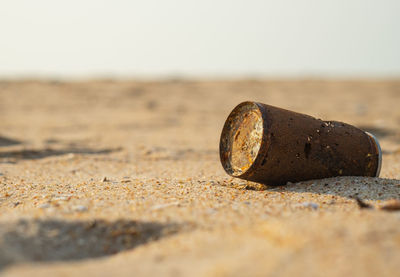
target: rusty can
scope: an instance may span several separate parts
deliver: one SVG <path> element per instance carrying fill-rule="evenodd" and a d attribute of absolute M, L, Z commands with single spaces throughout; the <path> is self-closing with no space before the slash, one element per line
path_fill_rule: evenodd
<path fill-rule="evenodd" d="M 325 121 L 303 114 L 256 102 L 243 102 L 233 109 L 228 117 L 223 128 L 220 141 L 220 159 L 225 170 L 230 176 L 270 185 L 280 185 L 292 182 L 341 176 L 379 176 L 382 154 L 378 141 L 374 136 L 346 123 L 334 121 Z"/>

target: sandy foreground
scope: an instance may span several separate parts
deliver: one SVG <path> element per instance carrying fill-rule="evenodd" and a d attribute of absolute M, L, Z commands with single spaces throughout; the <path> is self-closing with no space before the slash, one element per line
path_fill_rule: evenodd
<path fill-rule="evenodd" d="M 296 81 L 182 81 L 178 80 L 146 82 L 104 80 L 79 82 L 0 81 L 0 274 L 6 276 L 314 276 L 400 276 L 400 212 L 381 210 L 393 199 L 400 199 L 400 81 L 378 81 L 374 80 L 344 81 L 302 80 Z M 225 119 L 234 106 L 245 100 L 253 100 L 309 114 L 319 118 L 343 121 L 374 133 L 380 140 L 384 155 L 381 178 L 347 177 L 308 181 L 277 187 L 264 187 L 229 177 L 220 164 L 218 150 L 220 133 Z M 360 209 L 354 199 L 355 194 L 375 208 Z"/>

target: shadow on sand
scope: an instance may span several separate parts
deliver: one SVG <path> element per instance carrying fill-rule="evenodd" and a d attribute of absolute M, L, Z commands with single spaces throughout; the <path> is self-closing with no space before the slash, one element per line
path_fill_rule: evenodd
<path fill-rule="evenodd" d="M 0 151 L 0 163 L 2 159 L 10 159 L 14 160 L 27 159 L 31 160 L 44 158 L 52 156 L 56 156 L 68 154 L 108 154 L 114 152 L 121 151 L 123 148 L 115 148 L 99 149 L 97 150 L 85 147 L 81 148 L 73 147 L 66 147 L 68 148 L 58 149 L 47 148 L 38 150 L 34 149 L 25 149 L 9 151 Z"/>
<path fill-rule="evenodd" d="M 0 223 L 0 270 L 14 263 L 77 260 L 106 256 L 110 255 L 133 248 L 139 245 L 147 243 L 178 232 L 178 224 L 163 224 L 152 222 L 145 222 L 118 220 L 119 221 L 109 222 L 101 220 L 89 221 L 33 220 L 22 220 L 11 224 Z"/>
<path fill-rule="evenodd" d="M 349 198 L 357 197 L 366 200 L 377 200 L 400 199 L 400 180 L 370 177 L 352 176 L 347 177 L 339 177 L 307 181 L 296 183 L 292 183 L 282 186 L 273 187 L 269 186 L 264 189 L 265 190 L 280 192 L 310 193 L 324 195 L 332 195 Z"/>
<path fill-rule="evenodd" d="M 21 142 L 20 141 L 5 137 L 1 136 L 0 137 L 0 147 L 4 147 L 9 146 L 21 144 Z"/>

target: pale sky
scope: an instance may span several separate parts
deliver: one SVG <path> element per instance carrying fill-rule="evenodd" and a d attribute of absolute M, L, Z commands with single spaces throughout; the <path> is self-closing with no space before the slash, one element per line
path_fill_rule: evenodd
<path fill-rule="evenodd" d="M 284 76 L 295 77 L 307 76 L 336 77 L 361 76 L 400 77 L 400 0 L 394 0 L 188 0 L 64 0 L 0 0 L 0 77 L 48 76 L 53 77 L 92 77 L 109 75 L 124 77 L 212 76 L 217 77 L 264 76 Z"/>

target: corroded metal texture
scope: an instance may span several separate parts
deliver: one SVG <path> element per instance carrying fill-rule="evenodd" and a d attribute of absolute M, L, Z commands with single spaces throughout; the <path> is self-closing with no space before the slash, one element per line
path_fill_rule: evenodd
<path fill-rule="evenodd" d="M 341 122 L 320 120 L 307 115 L 255 102 L 245 102 L 238 105 L 231 113 L 226 121 L 221 135 L 220 146 L 220 158 L 225 171 L 232 176 L 251 181 L 272 185 L 278 185 L 306 180 L 342 176 L 375 176 L 379 175 L 381 156 L 379 144 L 376 138 L 353 126 Z"/>

